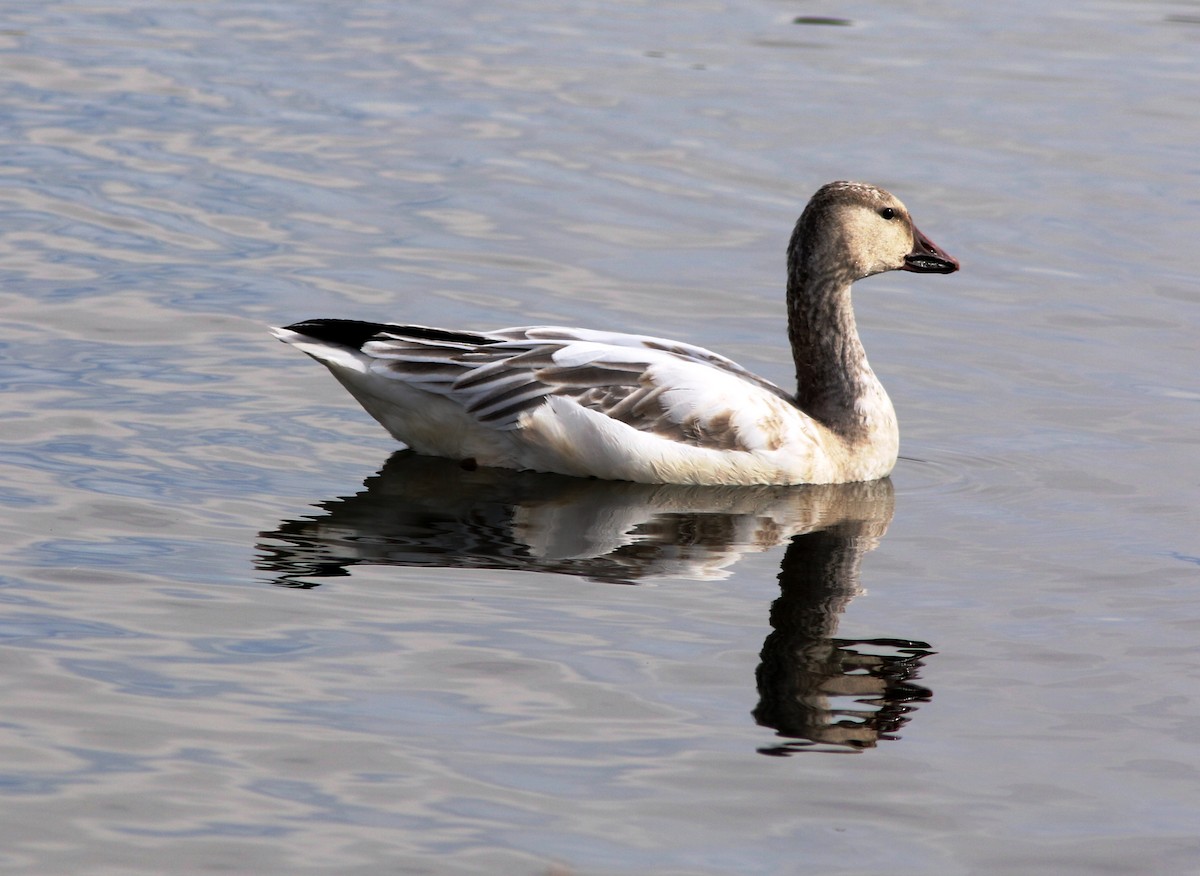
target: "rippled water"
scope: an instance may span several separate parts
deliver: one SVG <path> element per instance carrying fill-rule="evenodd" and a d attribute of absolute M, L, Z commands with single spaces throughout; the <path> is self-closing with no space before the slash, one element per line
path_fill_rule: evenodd
<path fill-rule="evenodd" d="M 1193 3 L 811 5 L 768 2 L 525 4 L 144 3 L 47 3 L 8 10 L 0 35 L 0 526 L 0 703 L 0 869 L 15 873 L 310 872 L 667 874 L 1199 872 L 1200 499 L 1200 302 L 1193 256 L 1200 233 L 1200 9 Z M 843 176 L 874 180 L 904 197 L 923 230 L 964 263 L 953 277 L 880 276 L 857 287 L 859 326 L 902 419 L 902 460 L 889 483 L 812 490 L 685 490 L 460 469 L 400 452 L 320 368 L 269 338 L 263 326 L 315 316 L 378 318 L 477 328 L 545 321 L 664 334 L 711 346 L 784 383 L 789 375 L 782 324 L 782 250 L 795 215 L 818 184 Z"/>

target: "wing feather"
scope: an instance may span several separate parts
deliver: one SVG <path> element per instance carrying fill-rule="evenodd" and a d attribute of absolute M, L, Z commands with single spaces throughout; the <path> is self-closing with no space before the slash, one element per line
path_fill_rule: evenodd
<path fill-rule="evenodd" d="M 555 327 L 513 328 L 478 334 L 436 331 L 420 327 L 382 326 L 360 347 L 376 373 L 452 399 L 483 424 L 498 430 L 521 429 L 523 417 L 557 396 L 643 432 L 682 444 L 719 450 L 734 450 L 776 446 L 780 440 L 779 411 L 795 408 L 788 393 L 724 357 L 700 347 L 647 336 Z"/>

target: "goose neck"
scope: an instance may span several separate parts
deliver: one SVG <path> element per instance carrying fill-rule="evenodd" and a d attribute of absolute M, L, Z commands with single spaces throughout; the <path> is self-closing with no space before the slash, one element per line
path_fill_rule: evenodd
<path fill-rule="evenodd" d="M 798 261 L 790 271 L 788 289 L 788 330 L 795 363 L 797 388 L 796 403 L 800 409 L 834 431 L 852 438 L 870 425 L 862 420 L 863 406 L 860 402 L 876 392 L 878 382 L 868 363 L 857 329 L 851 302 L 852 277 L 835 271 L 819 273 Z"/>

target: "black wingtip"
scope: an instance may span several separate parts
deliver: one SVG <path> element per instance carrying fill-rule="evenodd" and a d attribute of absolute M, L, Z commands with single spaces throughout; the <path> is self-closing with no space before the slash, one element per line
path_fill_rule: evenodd
<path fill-rule="evenodd" d="M 286 329 L 326 343 L 359 349 L 371 339 L 382 334 L 430 341 L 471 345 L 483 345 L 497 343 L 496 339 L 477 334 L 420 326 L 387 324 L 347 319 L 312 319 L 285 326 Z"/>
<path fill-rule="evenodd" d="M 286 329 L 326 343 L 358 349 L 371 338 L 388 328 L 385 324 L 345 319 L 313 319 L 299 322 L 285 327 Z"/>

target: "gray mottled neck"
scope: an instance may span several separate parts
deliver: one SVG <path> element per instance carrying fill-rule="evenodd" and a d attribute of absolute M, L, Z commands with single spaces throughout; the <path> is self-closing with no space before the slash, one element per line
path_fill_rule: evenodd
<path fill-rule="evenodd" d="M 814 272 L 798 258 L 793 257 L 788 280 L 788 330 L 796 368 L 796 402 L 799 408 L 830 429 L 851 439 L 864 436 L 869 427 L 857 402 L 869 393 L 877 381 L 869 366 L 857 330 L 851 303 L 851 278 L 848 273 L 836 271 Z"/>

